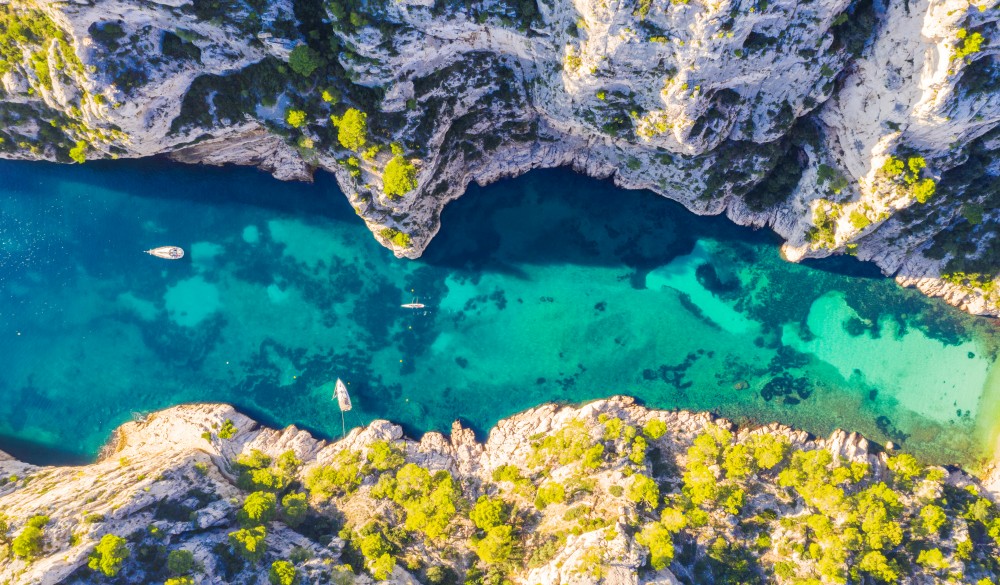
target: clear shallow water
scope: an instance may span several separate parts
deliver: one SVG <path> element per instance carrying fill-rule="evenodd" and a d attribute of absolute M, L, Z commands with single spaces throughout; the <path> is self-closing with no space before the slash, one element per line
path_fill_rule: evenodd
<path fill-rule="evenodd" d="M 92 458 L 116 425 L 139 413 L 191 401 L 227 401 L 270 424 L 298 424 L 325 436 L 338 435 L 341 426 L 329 383 L 338 376 L 349 382 L 355 404 L 349 425 L 384 417 L 404 424 L 410 433 L 448 429 L 456 417 L 483 433 L 500 418 L 550 400 L 578 402 L 619 393 L 635 395 L 650 406 L 709 409 L 742 421 L 781 421 L 822 435 L 839 426 L 902 444 L 932 461 L 974 464 L 989 451 L 999 394 L 997 326 L 895 286 L 872 267 L 844 258 L 794 266 L 779 259 L 776 238 L 713 218 L 699 218 L 653 194 L 626 191 L 564 171 L 544 171 L 471 192 L 444 211 L 442 231 L 420 261 L 398 260 L 376 243 L 329 178 L 320 176 L 316 185 L 283 184 L 253 170 L 185 167 L 153 162 L 96 164 L 74 167 L 0 161 L 0 447 L 41 462 Z M 165 244 L 182 245 L 189 255 L 177 263 L 151 258 L 141 250 Z M 399 308 L 415 298 L 429 306 L 426 312 Z"/>

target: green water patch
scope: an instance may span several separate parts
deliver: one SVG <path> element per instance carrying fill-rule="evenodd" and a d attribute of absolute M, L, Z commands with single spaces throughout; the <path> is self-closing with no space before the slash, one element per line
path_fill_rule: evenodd
<path fill-rule="evenodd" d="M 200 276 L 182 280 L 168 287 L 164 297 L 166 309 L 172 321 L 177 324 L 186 327 L 195 327 L 219 310 L 221 303 L 217 286 L 208 282 Z"/>
<path fill-rule="evenodd" d="M 345 416 L 348 427 L 383 417 L 402 423 L 410 433 L 449 429 L 456 418 L 483 434 L 499 419 L 547 401 L 577 402 L 618 394 L 631 394 L 653 407 L 711 410 L 743 422 L 783 422 L 823 435 L 838 427 L 862 432 L 877 441 L 894 441 L 932 461 L 977 464 L 988 455 L 995 431 L 998 384 L 995 325 L 897 287 L 867 265 L 844 259 L 796 265 L 781 261 L 775 237 L 732 225 L 720 218 L 699 218 L 650 193 L 629 192 L 564 171 L 545 171 L 470 192 L 443 212 L 441 233 L 419 261 L 399 260 L 378 245 L 327 176 L 313 185 L 283 184 L 248 169 L 206 169 L 151 163 L 64 167 L 0 162 L 7 181 L 0 200 L 0 350 L 0 445 L 41 460 L 52 448 L 54 459 L 93 456 L 115 426 L 139 413 L 193 401 L 227 401 L 270 424 L 297 424 L 329 438 L 341 433 L 341 419 L 329 385 L 339 376 L 349 385 L 356 408 Z M 164 261 L 141 253 L 157 245 L 180 245 L 189 252 L 181 261 Z M 416 299 L 424 309 L 402 308 Z"/>

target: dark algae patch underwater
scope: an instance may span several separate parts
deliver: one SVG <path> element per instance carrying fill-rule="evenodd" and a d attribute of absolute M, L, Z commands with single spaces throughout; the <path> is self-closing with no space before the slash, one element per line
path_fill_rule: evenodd
<path fill-rule="evenodd" d="M 502 417 L 548 401 L 578 402 L 615 394 L 632 394 L 651 407 L 711 410 L 740 421 L 778 421 L 824 435 L 838 426 L 901 445 L 931 462 L 977 463 L 990 453 L 997 391 L 995 325 L 896 286 L 870 266 L 845 257 L 796 265 L 781 261 L 775 236 L 731 225 L 726 219 L 695 217 L 676 204 L 646 192 L 630 192 L 562 170 L 542 171 L 470 192 L 443 212 L 441 232 L 420 261 L 399 260 L 377 244 L 328 176 L 319 176 L 315 185 L 280 183 L 255 170 L 185 167 L 152 161 L 87 164 L 84 168 L 0 161 L 0 372 L 0 445 L 30 459 L 63 460 L 94 455 L 115 427 L 135 414 L 191 401 L 228 402 L 271 425 L 297 424 L 327 437 L 340 434 L 340 415 L 330 393 L 337 376 L 349 383 L 355 406 L 346 421 L 355 426 L 382 417 L 404 424 L 410 434 L 448 429 L 457 417 L 483 434 Z M 164 261 L 141 253 L 158 245 L 181 245 L 188 253 L 182 261 Z M 427 310 L 403 309 L 415 297 Z"/>

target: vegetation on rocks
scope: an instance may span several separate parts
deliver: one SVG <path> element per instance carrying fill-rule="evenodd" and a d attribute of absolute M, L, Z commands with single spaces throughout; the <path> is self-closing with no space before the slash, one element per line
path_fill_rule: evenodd
<path fill-rule="evenodd" d="M 936 193 L 936 183 L 934 179 L 929 177 L 922 177 L 923 172 L 927 165 L 925 159 L 919 156 L 911 156 L 904 160 L 891 155 L 882 166 L 882 173 L 898 185 L 902 185 L 919 203 L 926 203 Z"/>
<path fill-rule="evenodd" d="M 561 582 L 599 583 L 637 575 L 644 580 L 668 580 L 668 571 L 679 583 L 910 583 L 939 582 L 996 583 L 1000 573 L 1000 511 L 976 481 L 958 472 L 923 465 L 907 454 L 869 452 L 863 443 L 838 441 L 832 447 L 804 439 L 804 434 L 774 428 L 749 432 L 708 416 L 650 411 L 621 400 L 600 402 L 577 409 L 545 407 L 523 415 L 515 425 L 502 425 L 483 451 L 468 436 L 451 445 L 431 436 L 420 443 L 387 439 L 387 426 L 373 427 L 327 447 L 296 441 L 303 451 L 271 451 L 286 441 L 253 439 L 236 457 L 221 456 L 220 473 L 196 471 L 194 460 L 160 472 L 170 495 L 144 508 L 111 508 L 100 522 L 82 522 L 82 515 L 66 516 L 60 509 L 22 521 L 6 520 L 0 530 L 17 534 L 9 543 L 19 571 L 63 558 L 81 558 L 78 577 L 182 585 L 197 582 L 352 583 L 362 575 L 377 581 L 413 577 L 420 583 L 480 585 Z M 123 457 L 112 469 L 124 474 L 137 465 L 137 457 Z M 67 526 L 78 532 L 68 543 L 49 534 L 63 534 Z M 540 429 L 532 437 L 511 433 L 511 428 Z"/>
<path fill-rule="evenodd" d="M 351 151 L 359 151 L 367 142 L 367 114 L 355 108 L 350 108 L 340 117 L 334 116 L 331 118 L 334 125 L 337 129 L 337 139 L 342 147 Z"/>
<path fill-rule="evenodd" d="M 131 554 L 124 538 L 110 534 L 106 534 L 100 540 L 90 557 L 88 565 L 92 570 L 97 571 L 108 577 L 115 577 L 121 569 L 123 563 Z"/>
<path fill-rule="evenodd" d="M 399 198 L 417 188 L 416 171 L 414 165 L 407 160 L 400 154 L 396 154 L 386 165 L 383 175 L 383 190 L 386 195 L 391 198 Z"/>

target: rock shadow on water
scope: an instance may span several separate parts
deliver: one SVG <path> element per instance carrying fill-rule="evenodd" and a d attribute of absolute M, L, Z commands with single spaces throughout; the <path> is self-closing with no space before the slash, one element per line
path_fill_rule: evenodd
<path fill-rule="evenodd" d="M 28 462 L 34 465 L 43 466 L 53 465 L 68 466 L 89 464 L 95 460 L 93 454 L 87 450 L 73 450 L 62 445 L 58 447 L 49 444 L 29 440 L 22 437 L 4 434 L 0 434 L 0 443 L 3 447 L 3 451 L 18 460 Z"/>
<path fill-rule="evenodd" d="M 449 204 L 441 216 L 442 229 L 428 247 L 421 260 L 431 265 L 455 269 L 487 270 L 499 273 L 519 273 L 518 265 L 554 265 L 563 264 L 629 267 L 643 272 L 654 269 L 691 252 L 698 237 L 708 237 L 724 241 L 743 241 L 772 244 L 777 250 L 778 238 L 773 234 L 733 225 L 722 217 L 702 217 L 693 223 L 691 213 L 677 203 L 647 191 L 622 191 L 609 180 L 601 181 L 581 176 L 563 168 L 534 172 L 520 179 L 528 187 L 512 190 L 507 183 L 483 188 L 472 186 L 462 198 Z"/>
<path fill-rule="evenodd" d="M 327 220 L 356 223 L 357 216 L 330 173 L 316 172 L 313 184 L 274 180 L 267 172 L 251 167 L 228 167 L 223 171 L 207 166 L 179 164 L 164 157 L 152 157 L 139 160 L 95 160 L 83 165 L 72 166 L 43 162 L 31 163 L 46 168 L 44 173 L 30 174 L 31 180 L 20 180 L 21 172 L 4 172 L 6 167 L 16 165 L 11 161 L 0 161 L 0 168 L 10 189 L 45 196 L 53 184 L 69 182 L 112 191 L 128 189 L 130 194 L 143 198 L 187 202 L 215 209 L 230 207 L 235 203 L 257 207 L 291 215 L 319 216 Z M 46 177 L 42 182 L 37 180 L 38 176 Z"/>

